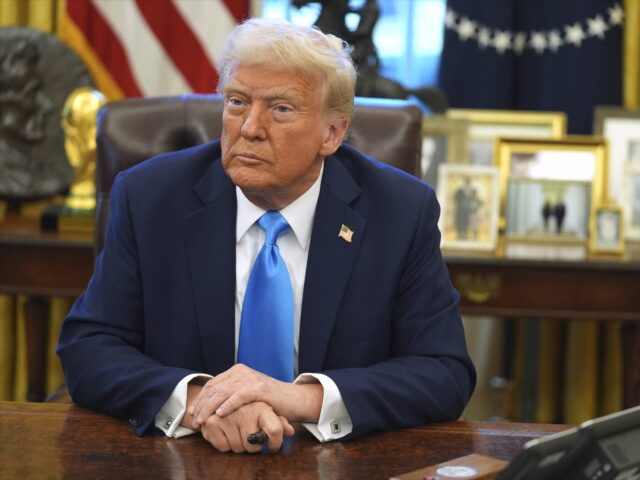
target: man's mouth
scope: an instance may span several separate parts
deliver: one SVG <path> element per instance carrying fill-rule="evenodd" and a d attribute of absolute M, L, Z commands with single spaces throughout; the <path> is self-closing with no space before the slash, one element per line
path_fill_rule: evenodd
<path fill-rule="evenodd" d="M 234 157 L 238 160 L 244 163 L 251 164 L 265 163 L 266 161 L 262 158 L 254 154 L 246 152 L 242 152 L 234 154 Z"/>

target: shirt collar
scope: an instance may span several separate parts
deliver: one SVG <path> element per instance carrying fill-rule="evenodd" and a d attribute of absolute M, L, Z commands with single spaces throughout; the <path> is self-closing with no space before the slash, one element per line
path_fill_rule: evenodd
<path fill-rule="evenodd" d="M 319 196 L 324 167 L 323 161 L 319 176 L 309 189 L 302 195 L 290 204 L 283 208 L 280 212 L 289 224 L 301 248 L 304 250 L 308 249 L 310 241 L 316 207 Z M 266 211 L 259 207 L 249 201 L 240 188 L 236 186 L 237 208 L 236 231 L 236 242 L 238 243 L 250 228 Z"/>

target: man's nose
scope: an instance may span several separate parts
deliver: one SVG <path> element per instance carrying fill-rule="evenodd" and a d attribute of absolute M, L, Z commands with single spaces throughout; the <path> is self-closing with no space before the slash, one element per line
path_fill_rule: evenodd
<path fill-rule="evenodd" d="M 246 117 L 245 117 L 241 132 L 242 136 L 248 139 L 264 139 L 266 136 L 266 129 L 268 120 L 267 117 L 267 109 L 259 105 L 253 104 L 250 108 Z"/>

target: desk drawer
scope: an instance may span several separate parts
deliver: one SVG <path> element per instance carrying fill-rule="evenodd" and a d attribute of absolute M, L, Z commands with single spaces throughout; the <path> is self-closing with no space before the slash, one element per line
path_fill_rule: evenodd
<path fill-rule="evenodd" d="M 548 265 L 535 264 L 527 265 L 509 264 L 501 265 L 497 262 L 492 265 L 457 262 L 448 262 L 451 279 L 461 296 L 461 308 L 464 313 L 510 317 L 549 317 L 579 319 L 620 320 L 640 321 L 640 273 L 633 269 L 582 268 L 560 267 L 550 261 Z"/>

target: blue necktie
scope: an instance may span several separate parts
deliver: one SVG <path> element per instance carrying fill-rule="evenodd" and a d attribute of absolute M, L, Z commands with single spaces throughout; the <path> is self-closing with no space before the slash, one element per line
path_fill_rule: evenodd
<path fill-rule="evenodd" d="M 292 287 L 287 268 L 280 254 L 276 242 L 279 235 L 289 229 L 289 225 L 278 211 L 268 211 L 258 221 L 258 225 L 265 230 L 265 241 L 255 261 L 246 289 L 241 317 L 238 352 L 238 362 L 248 366 L 277 379 L 289 382 L 293 380 L 294 366 L 294 311 Z"/>

